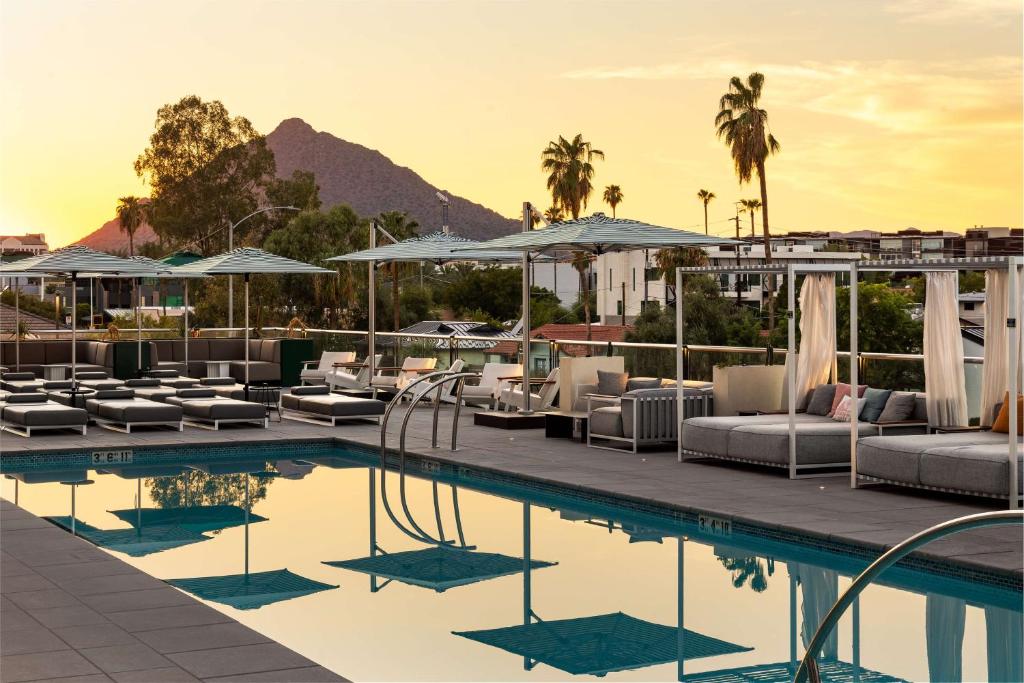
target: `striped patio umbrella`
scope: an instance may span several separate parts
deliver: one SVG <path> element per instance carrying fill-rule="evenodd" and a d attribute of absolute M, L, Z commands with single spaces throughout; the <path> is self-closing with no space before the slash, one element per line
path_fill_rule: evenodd
<path fill-rule="evenodd" d="M 45 254 L 21 260 L 10 264 L 0 265 L 0 275 L 10 272 L 20 272 L 38 275 L 42 274 L 69 275 L 72 281 L 72 335 L 71 358 L 72 391 L 76 390 L 75 378 L 77 365 L 75 345 L 77 341 L 77 282 L 80 275 L 103 274 L 113 276 L 130 276 L 138 274 L 142 275 L 153 272 L 152 267 L 106 253 L 97 251 L 81 245 L 73 245 Z M 157 272 L 166 270 L 165 266 L 160 268 Z"/>
<path fill-rule="evenodd" d="M 256 248 L 242 247 L 217 255 L 182 265 L 176 268 L 174 272 L 186 275 L 243 275 L 245 299 L 245 386 L 249 386 L 249 283 L 251 274 L 336 274 L 334 271 L 273 254 Z"/>
<path fill-rule="evenodd" d="M 598 255 L 614 252 L 653 248 L 697 247 L 736 244 L 736 240 L 716 237 L 690 231 L 660 226 L 630 219 L 611 218 L 599 212 L 587 217 L 563 221 L 534 231 L 525 219 L 523 232 L 487 241 L 474 246 L 473 250 L 518 250 L 524 262 L 523 273 L 523 318 L 522 322 L 524 358 L 523 369 L 524 387 L 528 381 L 529 364 L 525 362 L 528 358 L 530 328 L 529 273 L 526 266 L 528 254 L 558 251 L 581 251 Z M 521 413 L 530 413 L 529 392 L 524 392 L 524 404 Z M 524 207 L 524 216 L 530 213 L 531 209 L 528 205 Z"/>

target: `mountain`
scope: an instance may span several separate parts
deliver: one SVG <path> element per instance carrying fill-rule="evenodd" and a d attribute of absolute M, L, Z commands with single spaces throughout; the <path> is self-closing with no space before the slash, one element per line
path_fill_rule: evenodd
<path fill-rule="evenodd" d="M 432 232 L 441 225 L 441 208 L 435 193 L 439 190 L 409 168 L 398 166 L 380 152 L 336 137 L 326 132 L 318 132 L 302 119 L 292 118 L 284 121 L 266 137 L 268 145 L 275 155 L 278 177 L 290 177 L 294 170 L 313 171 L 320 187 L 320 195 L 325 208 L 341 203 L 349 204 L 359 216 L 373 216 L 383 211 L 396 210 L 405 211 L 421 225 L 421 233 Z M 449 223 L 454 233 L 473 239 L 488 239 L 512 233 L 520 229 L 517 221 L 506 218 L 479 204 L 446 192 L 450 200 Z"/>
<path fill-rule="evenodd" d="M 119 219 L 115 217 L 105 223 L 98 229 L 74 243 L 83 245 L 99 251 L 128 253 L 129 247 L 127 235 L 121 232 Z M 143 223 L 137 230 L 134 237 L 136 249 L 143 244 L 157 240 L 156 234 L 148 223 Z"/>
<path fill-rule="evenodd" d="M 313 171 L 320 188 L 320 195 L 324 208 L 345 202 L 361 216 L 371 216 L 390 210 L 403 210 L 419 223 L 421 235 L 439 229 L 441 224 L 441 208 L 435 193 L 439 190 L 409 168 L 398 166 L 380 152 L 336 137 L 326 132 L 317 132 L 301 118 L 283 120 L 267 137 L 267 144 L 275 156 L 278 177 L 287 178 L 296 170 Z M 521 228 L 518 221 L 506 218 L 479 204 L 446 192 L 450 200 L 449 224 L 455 234 L 474 239 L 488 239 L 516 232 Z M 120 222 L 115 218 L 77 242 L 100 251 L 128 251 L 128 240 L 120 231 Z M 142 225 L 135 235 L 136 246 L 157 240 L 150 225 Z"/>

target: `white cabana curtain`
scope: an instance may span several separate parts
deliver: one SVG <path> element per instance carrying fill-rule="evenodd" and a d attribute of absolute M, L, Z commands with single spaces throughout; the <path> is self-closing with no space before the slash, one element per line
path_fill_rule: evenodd
<path fill-rule="evenodd" d="M 947 683 L 959 683 L 962 679 L 962 658 L 966 612 L 964 600 L 929 593 L 926 598 L 926 643 L 929 677 L 930 681 L 941 681 Z"/>
<path fill-rule="evenodd" d="M 799 296 L 800 322 L 800 345 L 797 361 L 795 389 L 798 409 L 805 408 L 809 392 L 819 385 L 827 382 L 836 365 L 835 275 L 830 273 L 815 273 L 805 275 Z"/>
<path fill-rule="evenodd" d="M 992 269 L 985 272 L 985 291 L 984 352 L 980 406 L 981 426 L 991 426 L 993 419 L 992 411 L 995 405 L 1002 400 L 1008 385 L 1007 353 L 1009 336 L 1007 324 L 1008 315 L 1009 275 L 1008 271 Z"/>
<path fill-rule="evenodd" d="M 801 588 L 802 597 L 801 610 L 802 615 L 801 638 L 805 648 L 809 645 L 819 627 L 838 598 L 838 574 L 834 571 L 799 563 L 791 563 L 790 570 L 795 576 Z M 827 660 L 835 660 L 838 655 L 838 630 L 834 628 L 825 641 L 819 656 Z"/>
<path fill-rule="evenodd" d="M 958 280 L 956 271 L 927 272 L 926 298 L 924 316 L 924 361 L 926 400 L 929 423 L 933 426 L 964 426 L 968 424 L 968 414 L 963 359 L 963 349 L 958 310 Z"/>

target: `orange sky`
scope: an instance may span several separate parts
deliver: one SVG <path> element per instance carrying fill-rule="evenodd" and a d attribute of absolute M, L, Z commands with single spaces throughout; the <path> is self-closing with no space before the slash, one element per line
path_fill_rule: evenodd
<path fill-rule="evenodd" d="M 0 3 L 0 83 L 5 100 L 0 125 L 0 233 L 46 232 L 53 247 L 69 242 L 111 218 L 118 195 L 147 193 L 131 164 L 145 146 L 158 106 L 192 93 L 221 101 L 268 133 L 283 117 L 300 116 L 316 128 L 379 150 L 437 185 L 515 217 L 524 199 L 548 205 L 538 154 L 549 138 L 581 132 L 608 155 L 598 166 L 597 185 L 620 184 L 626 196 L 618 214 L 686 228 L 703 222 L 696 191 L 703 186 L 719 195 L 710 208 L 713 230 L 728 232 L 735 199 L 756 196 L 756 188 L 738 188 L 726 149 L 714 137 L 712 119 L 729 76 L 757 69 L 766 74 L 765 107 L 783 151 L 767 165 L 772 224 L 776 230 L 922 227 L 962 230 L 975 224 L 1021 226 L 1022 147 L 1021 6 L 1019 0 L 871 0 L 867 2 L 603 2 L 584 4 L 541 2 L 207 2 L 147 3 L 8 0 Z"/>

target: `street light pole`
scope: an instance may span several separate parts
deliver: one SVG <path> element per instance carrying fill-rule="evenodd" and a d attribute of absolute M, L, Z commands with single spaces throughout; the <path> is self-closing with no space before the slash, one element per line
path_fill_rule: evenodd
<path fill-rule="evenodd" d="M 229 226 L 228 235 L 228 251 L 233 251 L 233 235 L 234 229 L 247 220 L 259 214 L 275 210 L 284 210 L 299 211 L 303 210 L 293 206 L 273 206 L 259 209 L 247 215 L 238 221 Z M 233 321 L 233 276 L 229 274 L 228 281 L 228 329 L 234 328 Z"/>

